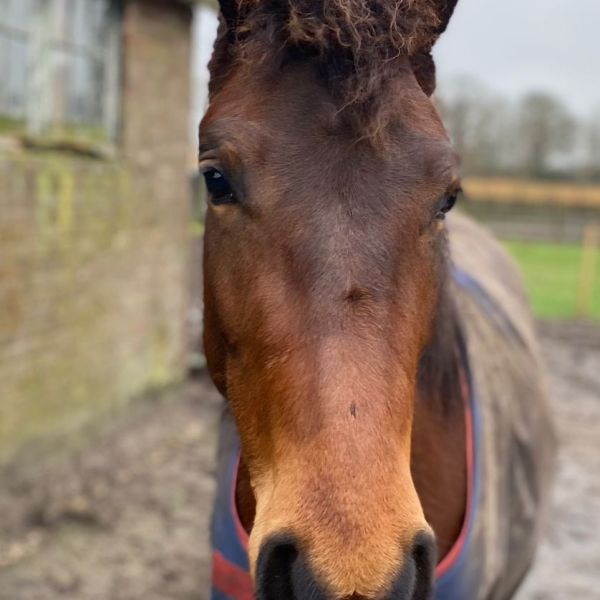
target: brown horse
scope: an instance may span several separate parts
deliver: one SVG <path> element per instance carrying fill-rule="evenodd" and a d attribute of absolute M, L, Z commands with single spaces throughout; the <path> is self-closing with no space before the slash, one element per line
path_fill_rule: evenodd
<path fill-rule="evenodd" d="M 518 281 L 501 251 L 478 230 L 458 218 L 455 225 L 457 242 L 450 242 L 445 218 L 460 192 L 458 160 L 431 98 L 436 83 L 430 49 L 447 24 L 457 0 L 223 0 L 221 26 L 211 65 L 210 107 L 201 125 L 200 164 L 209 193 L 205 241 L 205 350 L 211 377 L 226 399 L 241 440 L 241 458 L 235 481 L 235 510 L 249 535 L 248 562 L 259 600 L 422 599 L 433 597 L 435 569 L 460 554 L 469 535 L 470 553 L 469 568 L 479 574 L 460 600 L 510 598 L 532 559 L 551 461 L 551 440 L 531 451 L 530 434 L 548 427 L 536 351 Z M 489 459 L 473 455 L 474 416 L 468 402 L 476 385 L 495 400 L 479 412 L 518 415 L 521 410 L 503 407 L 526 399 L 538 422 L 521 441 L 532 485 L 534 516 L 527 518 L 521 539 L 507 533 L 524 512 L 510 498 L 514 491 L 513 446 L 490 430 L 478 445 L 481 451 L 503 447 Z M 484 262 L 472 267 L 469 284 L 460 289 L 452 277 L 452 262 L 462 252 L 465 265 L 479 256 Z M 474 491 L 474 460 L 494 483 L 505 482 L 509 491 Z M 492 370 L 508 379 L 503 394 L 485 382 Z M 214 598 L 248 598 L 232 583 L 228 591 L 215 592 Z M 501 536 L 502 553 L 488 553 L 494 531 Z M 521 380 L 509 370 L 527 365 Z M 496 363 L 474 353 L 491 351 Z M 487 335 L 502 338 L 477 345 Z M 486 289 L 476 274 L 491 281 Z M 491 274 L 505 279 L 497 287 Z M 458 240 L 477 240 L 475 247 Z"/>

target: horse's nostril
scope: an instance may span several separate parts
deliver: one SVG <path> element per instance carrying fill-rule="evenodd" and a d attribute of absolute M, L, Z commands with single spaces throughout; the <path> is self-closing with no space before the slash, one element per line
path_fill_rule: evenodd
<path fill-rule="evenodd" d="M 436 562 L 436 546 L 435 541 L 432 535 L 425 533 L 420 533 L 415 538 L 413 545 L 412 556 L 415 564 L 416 574 L 415 589 L 413 593 L 412 600 L 427 600 L 432 597 L 434 584 L 434 573 Z"/>
<path fill-rule="evenodd" d="M 291 536 L 281 536 L 268 541 L 261 550 L 257 565 L 257 600 L 280 600 L 286 598 L 294 600 L 295 596 L 293 591 L 292 574 L 294 563 L 298 557 L 297 545 Z"/>
<path fill-rule="evenodd" d="M 436 561 L 436 550 L 435 541 L 432 535 L 424 532 L 419 534 L 414 538 L 411 553 L 406 556 L 403 568 L 392 589 L 389 600 L 430 600 L 433 596 L 433 588 L 434 572 Z"/>
<path fill-rule="evenodd" d="M 328 600 L 326 595 L 312 573 L 296 539 L 291 534 L 271 537 L 263 546 L 259 554 L 257 565 L 257 600 Z M 426 533 L 420 533 L 414 539 L 411 553 L 407 555 L 402 571 L 396 580 L 390 594 L 385 596 L 385 600 L 431 600 L 433 592 L 433 580 L 436 557 L 435 542 L 432 536 Z M 359 600 L 355 594 L 351 600 Z"/>
<path fill-rule="evenodd" d="M 265 543 L 260 551 L 257 566 L 257 600 L 326 600 L 324 596 L 306 563 L 298 544 L 294 537 L 290 535 L 280 535 L 272 538 Z"/>

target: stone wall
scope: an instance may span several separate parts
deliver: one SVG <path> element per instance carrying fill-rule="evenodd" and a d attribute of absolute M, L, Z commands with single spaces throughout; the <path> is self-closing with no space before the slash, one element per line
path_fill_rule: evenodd
<path fill-rule="evenodd" d="M 187 297 L 190 218 L 188 170 L 189 77 L 191 8 L 168 0 L 128 0 L 124 6 L 123 50 L 122 134 L 113 159 L 91 158 L 59 151 L 5 150 L 0 155 L 0 465 L 27 451 L 39 451 L 76 438 L 93 424 L 117 411 L 138 394 L 176 380 L 183 374 L 184 325 Z"/>

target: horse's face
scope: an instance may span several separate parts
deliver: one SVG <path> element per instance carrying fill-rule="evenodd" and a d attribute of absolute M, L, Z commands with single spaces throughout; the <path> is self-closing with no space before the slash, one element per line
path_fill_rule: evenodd
<path fill-rule="evenodd" d="M 211 375 L 231 405 L 241 434 L 243 453 L 256 499 L 256 515 L 250 538 L 250 558 L 261 600 L 317 598 L 427 598 L 433 566 L 431 535 L 410 476 L 411 428 L 419 358 L 431 332 L 444 271 L 444 238 L 442 217 L 457 191 L 456 160 L 436 111 L 407 66 L 399 75 L 389 101 L 396 113 L 384 146 L 358 140 L 349 131 L 311 67 L 290 64 L 274 78 L 262 77 L 259 68 L 238 67 L 222 84 L 202 124 L 201 163 L 210 193 L 205 240 L 205 347 Z"/>

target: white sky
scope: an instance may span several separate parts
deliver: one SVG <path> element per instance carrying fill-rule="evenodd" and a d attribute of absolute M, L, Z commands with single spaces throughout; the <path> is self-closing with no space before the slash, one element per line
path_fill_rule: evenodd
<path fill-rule="evenodd" d="M 466 75 L 479 80 L 490 89 L 511 99 L 535 89 L 555 93 L 575 113 L 585 116 L 600 105 L 600 0 L 460 0 L 449 28 L 434 50 L 440 86 L 455 77 Z M 205 105 L 203 92 L 207 79 L 206 63 L 210 55 L 217 21 L 212 10 L 201 6 L 195 26 L 198 43 L 196 47 L 194 73 L 196 93 L 194 122 L 198 122 Z"/>
<path fill-rule="evenodd" d="M 210 58 L 218 24 L 217 12 L 203 4 L 196 7 L 193 28 L 193 52 L 191 70 L 192 68 L 193 92 L 193 113 L 191 117 L 191 132 L 193 147 L 197 145 L 197 128 L 206 108 L 207 100 L 207 89 L 209 77 L 207 65 Z"/>
<path fill-rule="evenodd" d="M 439 84 L 459 75 L 466 75 L 477 78 L 493 90 L 512 98 L 532 90 L 543 90 L 557 95 L 575 113 L 585 115 L 600 105 L 600 0 L 459 0 L 449 28 L 436 47 L 434 53 L 438 70 Z"/>

